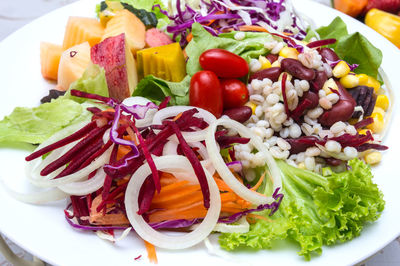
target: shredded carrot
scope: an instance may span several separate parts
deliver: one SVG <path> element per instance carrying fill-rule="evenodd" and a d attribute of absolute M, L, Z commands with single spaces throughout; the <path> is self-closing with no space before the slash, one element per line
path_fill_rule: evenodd
<path fill-rule="evenodd" d="M 186 39 L 188 43 L 193 39 L 193 35 L 191 31 L 187 36 Z"/>
<path fill-rule="evenodd" d="M 256 219 L 263 220 L 270 222 L 272 222 L 272 220 L 264 216 L 251 213 L 247 215 L 248 217 Z"/>
<path fill-rule="evenodd" d="M 109 214 L 104 214 L 103 212 L 99 212 L 97 211 L 97 207 L 99 206 L 102 201 L 102 196 L 100 193 L 92 202 L 92 204 L 90 208 L 90 214 L 89 219 L 90 223 L 96 224 L 99 225 L 126 225 L 130 223 L 126 216 L 125 215 L 121 213 Z"/>
<path fill-rule="evenodd" d="M 241 31 L 248 31 L 263 32 L 268 32 L 266 33 L 270 32 L 264 28 L 260 26 L 250 25 L 242 25 L 244 26 L 240 26 L 239 29 Z"/>
<path fill-rule="evenodd" d="M 181 117 L 182 115 L 182 113 L 180 113 L 176 115 L 173 119 L 173 121 L 175 121 Z"/>
<path fill-rule="evenodd" d="M 144 240 L 145 246 L 148 254 L 148 258 L 151 263 L 157 264 L 158 262 L 155 246 L 148 242 Z"/>
<path fill-rule="evenodd" d="M 261 176 L 256 184 L 251 188 L 249 189 L 255 191 L 261 186 L 261 185 L 265 178 L 265 176 L 267 172 L 268 171 L 265 171 L 262 176 Z"/>

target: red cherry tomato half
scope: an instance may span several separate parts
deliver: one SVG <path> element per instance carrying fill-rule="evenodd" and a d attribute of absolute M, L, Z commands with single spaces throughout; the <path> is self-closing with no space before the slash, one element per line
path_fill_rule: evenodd
<path fill-rule="evenodd" d="M 199 59 L 199 63 L 204 70 L 209 70 L 215 73 L 218 77 L 223 78 L 238 78 L 247 75 L 249 71 L 249 67 L 246 61 L 241 57 L 233 53 L 226 50 L 220 49 L 211 49 L 202 53 Z"/>
<path fill-rule="evenodd" d="M 249 93 L 247 88 L 245 84 L 242 82 L 236 79 L 223 79 L 225 80 L 221 80 L 221 85 L 223 93 L 224 110 L 225 109 L 229 109 L 238 107 L 242 106 L 248 101 L 249 97 Z"/>
<path fill-rule="evenodd" d="M 209 71 L 200 71 L 193 75 L 190 83 L 189 100 L 190 105 L 202 108 L 212 113 L 218 118 L 222 115 L 223 109 L 223 94 L 219 79 L 213 72 Z"/>

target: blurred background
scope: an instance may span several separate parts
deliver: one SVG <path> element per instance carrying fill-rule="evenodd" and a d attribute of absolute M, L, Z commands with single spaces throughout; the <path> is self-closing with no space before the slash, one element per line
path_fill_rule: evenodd
<path fill-rule="evenodd" d="M 400 0 L 313 0 L 329 6 L 333 6 L 337 9 L 365 23 L 380 33 L 400 48 L 400 15 Z M 62 6 L 78 1 L 76 0 L 20 0 L 8 1 L 2 0 L 0 3 L 0 42 L 13 32 L 27 24 L 36 18 Z M 400 237 L 378 253 L 360 265 L 371 266 L 395 266 L 400 265 Z M 6 240 L 10 247 L 17 255 L 28 259 L 32 259 L 31 255 L 10 241 Z M 5 259 L 0 252 L 0 266 L 12 266 Z"/>

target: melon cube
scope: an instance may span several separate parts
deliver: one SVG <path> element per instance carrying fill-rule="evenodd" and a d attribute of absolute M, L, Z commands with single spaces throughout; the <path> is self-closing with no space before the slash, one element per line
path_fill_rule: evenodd
<path fill-rule="evenodd" d="M 102 24 L 98 20 L 94 18 L 78 17 L 69 17 L 65 32 L 63 44 L 63 48 L 67 49 L 75 45 L 80 44 L 84 42 L 88 42 L 90 46 L 92 46 L 99 43 L 104 33 L 104 28 Z"/>
<path fill-rule="evenodd" d="M 91 61 L 90 54 L 90 46 L 88 42 L 84 42 L 84 43 L 74 46 L 64 51 L 61 56 L 58 71 L 58 85 L 59 89 L 64 90 L 68 90 L 72 82 L 73 82 L 80 78 Z"/>
<path fill-rule="evenodd" d="M 60 45 L 50 43 L 46 42 L 41 42 L 40 45 L 40 52 L 41 72 L 43 77 L 47 79 L 56 80 L 57 80 L 58 70 L 61 55 L 63 51 L 63 47 Z"/>

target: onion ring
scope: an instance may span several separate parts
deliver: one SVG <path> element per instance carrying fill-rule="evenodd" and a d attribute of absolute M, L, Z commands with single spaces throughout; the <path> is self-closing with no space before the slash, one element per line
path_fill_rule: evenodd
<path fill-rule="evenodd" d="M 199 227 L 193 231 L 182 236 L 172 236 L 161 233 L 155 230 L 148 225 L 141 215 L 136 214 L 139 209 L 138 202 L 139 192 L 144 181 L 151 172 L 148 164 L 146 163 L 139 168 L 132 176 L 128 184 L 125 196 L 125 203 L 127 216 L 135 231 L 145 240 L 158 247 L 169 249 L 184 249 L 196 245 L 206 238 L 212 231 L 218 220 L 221 208 L 221 201 L 218 188 L 214 180 L 205 168 L 207 180 L 210 190 L 210 207 L 205 218 L 203 220 Z M 194 172 L 190 163 L 186 157 L 175 155 L 171 155 L 154 158 L 154 162 L 159 170 L 167 172 L 171 170 L 182 169 L 189 171 L 194 175 Z"/>

